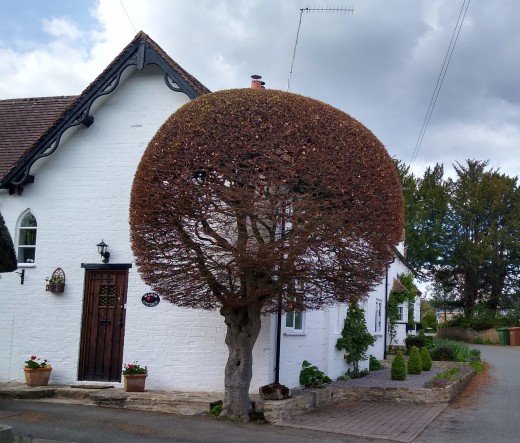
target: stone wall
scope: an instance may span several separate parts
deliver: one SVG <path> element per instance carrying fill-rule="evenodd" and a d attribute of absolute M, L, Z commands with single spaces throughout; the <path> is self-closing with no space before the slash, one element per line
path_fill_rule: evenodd
<path fill-rule="evenodd" d="M 458 340 L 470 343 L 487 343 L 498 344 L 499 340 L 497 329 L 490 329 L 483 331 L 477 331 L 472 329 L 455 327 L 439 327 L 437 333 L 437 337 L 440 338 Z"/>
<path fill-rule="evenodd" d="M 274 423 L 286 420 L 293 416 L 304 414 L 314 409 L 333 405 L 341 402 L 376 401 L 389 401 L 426 404 L 437 403 L 448 403 L 462 390 L 473 376 L 475 372 L 470 372 L 450 385 L 443 388 L 398 388 L 392 387 L 380 388 L 374 387 L 370 388 L 364 387 L 330 387 L 322 389 L 306 389 L 302 395 L 284 400 L 270 401 L 261 400 L 256 401 L 256 410 L 263 411 L 266 421 Z"/>

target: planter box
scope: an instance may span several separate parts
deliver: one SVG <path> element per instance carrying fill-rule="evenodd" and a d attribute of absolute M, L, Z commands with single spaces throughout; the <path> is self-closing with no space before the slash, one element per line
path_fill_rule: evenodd
<path fill-rule="evenodd" d="M 24 372 L 27 385 L 32 387 L 37 386 L 47 386 L 48 384 L 52 368 L 24 368 Z"/>
<path fill-rule="evenodd" d="M 124 375 L 124 390 L 127 392 L 144 392 L 145 388 L 145 383 L 147 374 L 137 374 L 133 375 Z"/>

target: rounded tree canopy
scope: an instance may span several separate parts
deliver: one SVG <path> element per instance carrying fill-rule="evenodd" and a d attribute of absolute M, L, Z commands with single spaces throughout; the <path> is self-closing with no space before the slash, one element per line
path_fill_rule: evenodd
<path fill-rule="evenodd" d="M 266 311 L 273 311 L 282 299 L 282 309 L 310 309 L 363 297 L 378 283 L 393 255 L 391 246 L 401 241 L 403 230 L 403 200 L 395 166 L 381 142 L 363 125 L 345 113 L 320 101 L 277 90 L 237 89 L 204 95 L 184 105 L 164 123 L 147 147 L 134 178 L 130 210 L 131 240 L 138 268 L 144 280 L 166 299 L 180 306 L 210 309 L 258 304 Z"/>
<path fill-rule="evenodd" d="M 11 272 L 17 269 L 17 261 L 14 249 L 12 240 L 1 213 L 0 214 L 0 273 Z"/>

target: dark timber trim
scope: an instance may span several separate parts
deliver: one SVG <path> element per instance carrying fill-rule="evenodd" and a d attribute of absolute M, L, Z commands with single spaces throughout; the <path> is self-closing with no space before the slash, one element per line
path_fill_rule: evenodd
<path fill-rule="evenodd" d="M 30 169 L 37 160 L 49 156 L 55 152 L 65 131 L 81 124 L 88 128 L 93 122 L 95 118 L 89 113 L 95 100 L 114 91 L 119 84 L 122 74 L 127 67 L 134 66 L 139 71 L 148 65 L 156 65 L 162 70 L 165 83 L 172 91 L 184 93 L 191 99 L 210 91 L 187 73 L 174 62 L 145 33 L 141 32 L 134 39 L 91 85 L 89 85 L 73 104 L 64 112 L 62 116 L 54 125 L 19 161 L 4 178 L 0 183 L 0 188 L 9 188 L 10 193 L 14 193 L 14 188 L 19 186 L 18 193 L 23 192 L 23 185 L 30 182 Z M 188 79 L 192 80 L 191 85 Z"/>
<path fill-rule="evenodd" d="M 91 263 L 81 263 L 81 268 L 83 268 L 87 270 L 124 270 L 132 268 L 132 264 L 130 263 L 113 264 Z"/>

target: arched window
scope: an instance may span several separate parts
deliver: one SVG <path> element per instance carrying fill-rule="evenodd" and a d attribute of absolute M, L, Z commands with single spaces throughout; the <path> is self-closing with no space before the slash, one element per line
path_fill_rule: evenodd
<path fill-rule="evenodd" d="M 37 224 L 36 219 L 30 210 L 29 210 L 22 214 L 19 224 L 18 237 L 18 263 L 34 263 L 35 259 Z"/>

